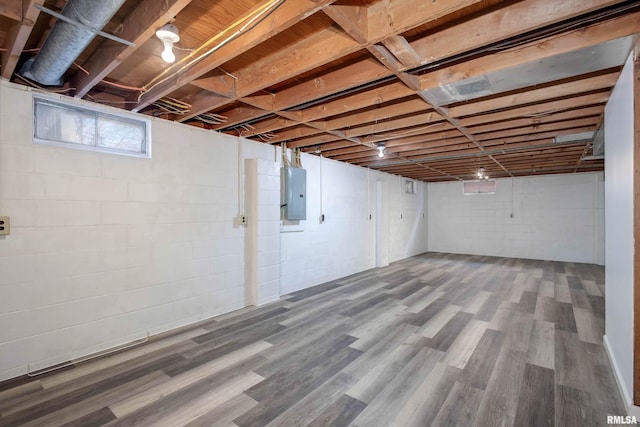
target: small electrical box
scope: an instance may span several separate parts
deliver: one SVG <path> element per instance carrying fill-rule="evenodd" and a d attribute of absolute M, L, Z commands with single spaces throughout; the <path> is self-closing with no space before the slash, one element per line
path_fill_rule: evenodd
<path fill-rule="evenodd" d="M 10 234 L 10 218 L 7 216 L 0 216 L 0 236 L 5 236 Z"/>
<path fill-rule="evenodd" d="M 281 206 L 283 209 L 283 218 L 286 220 L 306 220 L 306 170 L 287 166 L 281 169 L 281 190 L 282 197 Z"/>

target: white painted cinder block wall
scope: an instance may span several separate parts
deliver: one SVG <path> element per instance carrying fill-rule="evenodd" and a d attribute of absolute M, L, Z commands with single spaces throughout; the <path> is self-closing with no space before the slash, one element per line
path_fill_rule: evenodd
<path fill-rule="evenodd" d="M 398 176 L 382 173 L 311 155 L 302 155 L 303 166 L 307 171 L 307 221 L 301 221 L 299 226 L 281 234 L 281 289 L 284 294 L 375 267 L 376 231 L 375 227 L 376 205 L 376 181 L 387 182 L 389 201 L 385 205 L 385 225 L 388 229 L 390 238 L 388 243 L 389 263 L 427 251 L 427 230 L 426 205 L 426 183 L 416 182 L 416 194 L 404 194 L 405 179 Z M 320 223 L 320 214 L 325 214 L 325 221 Z"/>
<path fill-rule="evenodd" d="M 496 194 L 464 195 L 462 182 L 428 183 L 429 217 L 429 231 L 428 238 L 430 251 L 512 257 L 603 264 L 604 260 L 604 201 L 602 173 L 583 173 L 579 174 L 538 176 L 496 180 Z"/>
<path fill-rule="evenodd" d="M 152 334 L 242 307 L 244 302 L 243 229 L 232 224 L 238 213 L 238 184 L 236 163 L 237 144 L 234 138 L 177 125 L 161 120 L 153 120 L 153 160 L 101 154 L 32 144 L 32 103 L 29 90 L 1 82 L 0 151 L 2 155 L 0 177 L 2 192 L 2 215 L 11 215 L 12 225 L 11 235 L 0 240 L 0 380 Z"/>
<path fill-rule="evenodd" d="M 237 217 L 244 208 L 243 180 L 238 178 L 245 158 L 279 162 L 277 148 L 220 134 L 161 120 L 152 120 L 153 159 L 140 159 L 38 145 L 32 143 L 32 101 L 29 89 L 0 80 L 0 214 L 12 216 L 12 232 L 10 237 L 0 238 L 0 380 L 6 379 L 232 310 L 245 306 L 245 269 L 246 229 L 237 224 Z M 404 179 L 323 159 L 323 209 L 328 221 L 319 225 L 319 158 L 303 154 L 303 165 L 308 171 L 308 220 L 301 223 L 301 231 L 273 236 L 272 227 L 265 228 L 257 241 L 263 275 L 257 276 L 269 294 L 274 284 L 272 273 L 279 270 L 280 294 L 374 267 L 375 228 L 367 213 L 375 214 L 375 181 L 387 181 L 390 202 L 385 207 L 389 240 L 389 259 L 394 260 L 426 251 L 425 184 L 417 185 L 417 195 L 401 195 Z M 281 251 L 281 264 L 273 264 L 273 256 Z"/>
<path fill-rule="evenodd" d="M 630 56 L 605 108 L 605 159 L 606 255 L 605 344 L 628 409 L 632 409 L 633 383 L 633 272 L 634 238 L 633 207 L 634 99 L 633 61 Z M 632 415 L 640 415 L 637 407 Z"/>

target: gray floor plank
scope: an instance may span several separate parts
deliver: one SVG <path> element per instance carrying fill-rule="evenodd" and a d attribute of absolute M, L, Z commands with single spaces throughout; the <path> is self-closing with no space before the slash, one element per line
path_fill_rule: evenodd
<path fill-rule="evenodd" d="M 15 426 L 69 425 L 176 426 L 310 426 L 423 427 L 432 425 L 493 427 L 605 425 L 607 415 L 624 415 L 624 409 L 602 341 L 604 329 L 604 268 L 595 265 L 438 253 L 427 253 L 283 296 L 282 300 L 260 307 L 250 307 L 207 320 L 159 338 L 141 346 L 34 379 L 24 377 L 0 384 L 0 425 Z"/>
<path fill-rule="evenodd" d="M 528 426 L 537 427 L 554 426 L 555 419 L 554 382 L 554 371 L 549 369 L 526 363 L 523 377 L 514 424 L 517 426 Z"/>

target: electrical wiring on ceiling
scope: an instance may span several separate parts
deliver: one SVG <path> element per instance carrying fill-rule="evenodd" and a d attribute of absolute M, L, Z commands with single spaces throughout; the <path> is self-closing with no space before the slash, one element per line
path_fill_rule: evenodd
<path fill-rule="evenodd" d="M 227 119 L 227 117 L 222 115 L 211 113 L 205 113 L 197 115 L 193 118 L 208 124 L 215 125 L 226 123 Z"/>
<path fill-rule="evenodd" d="M 253 28 L 269 16 L 283 4 L 285 0 L 276 0 L 260 7 L 256 12 L 254 16 L 246 17 L 233 23 L 229 28 L 243 24 L 238 30 L 228 37 L 207 50 L 203 53 L 199 53 L 212 43 L 216 41 L 224 35 L 223 31 L 210 39 L 198 48 L 193 50 L 190 54 L 177 62 L 174 67 L 167 68 L 143 86 L 143 90 L 138 97 L 139 102 L 145 93 L 149 91 L 204 59 L 212 54 L 247 31 Z M 176 66 L 183 64 L 179 69 L 166 76 Z"/>

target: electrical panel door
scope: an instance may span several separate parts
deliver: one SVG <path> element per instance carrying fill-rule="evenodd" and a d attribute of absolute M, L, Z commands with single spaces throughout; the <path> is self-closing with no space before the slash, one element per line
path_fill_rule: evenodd
<path fill-rule="evenodd" d="M 285 167 L 281 169 L 282 195 L 282 206 L 285 220 L 306 220 L 306 170 L 301 168 Z"/>

